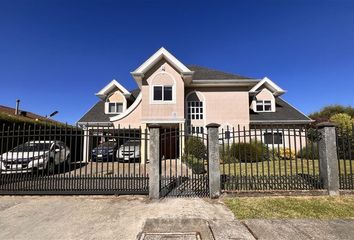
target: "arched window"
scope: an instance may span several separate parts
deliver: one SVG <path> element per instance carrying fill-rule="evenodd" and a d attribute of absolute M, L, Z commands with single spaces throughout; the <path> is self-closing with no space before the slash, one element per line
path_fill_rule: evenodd
<path fill-rule="evenodd" d="M 205 115 L 204 106 L 204 102 L 202 96 L 201 97 L 199 93 L 193 92 L 187 96 L 186 102 L 187 112 L 187 119 L 190 120 L 200 120 L 204 119 L 204 113 Z"/>

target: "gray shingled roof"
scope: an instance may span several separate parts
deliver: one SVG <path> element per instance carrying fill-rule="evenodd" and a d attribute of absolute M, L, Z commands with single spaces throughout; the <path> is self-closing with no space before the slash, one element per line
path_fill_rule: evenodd
<path fill-rule="evenodd" d="M 262 122 L 267 123 L 267 121 L 272 122 L 276 121 L 286 123 L 290 123 L 288 122 L 294 121 L 294 123 L 299 123 L 299 121 L 310 122 L 312 121 L 307 116 L 300 112 L 282 99 L 278 97 L 276 99 L 276 112 L 255 112 L 252 110 L 250 110 L 250 121 L 262 121 Z"/>
<path fill-rule="evenodd" d="M 101 100 L 97 102 L 78 122 L 87 123 L 93 122 L 97 123 L 110 122 L 109 119 L 109 117 L 111 117 L 115 115 L 116 114 L 110 115 L 105 114 L 105 109 L 104 111 L 105 103 L 105 102 Z"/>
<path fill-rule="evenodd" d="M 252 79 L 252 78 L 239 75 L 235 74 L 228 73 L 200 66 L 196 65 L 187 65 L 188 68 L 192 71 L 194 71 L 193 78 L 193 80 L 216 80 L 235 79 Z"/>
<path fill-rule="evenodd" d="M 140 92 L 140 90 L 141 89 L 137 88 L 131 91 L 131 95 L 136 99 Z"/>

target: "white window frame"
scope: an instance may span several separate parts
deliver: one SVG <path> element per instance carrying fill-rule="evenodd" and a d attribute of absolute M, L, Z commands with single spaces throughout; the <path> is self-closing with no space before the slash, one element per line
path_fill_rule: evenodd
<path fill-rule="evenodd" d="M 105 105 L 105 113 L 108 114 L 119 114 L 123 113 L 125 109 L 125 105 L 124 102 L 106 102 Z M 115 104 L 115 111 L 112 112 L 108 110 L 110 110 L 110 109 L 109 105 L 111 104 Z M 120 112 L 117 111 L 117 104 L 121 104 L 122 106 L 122 111 Z"/>
<path fill-rule="evenodd" d="M 151 103 L 159 104 L 164 103 L 162 104 L 169 103 L 175 103 L 175 86 L 173 85 L 152 85 L 151 88 Z M 154 88 L 156 87 L 161 87 L 162 89 L 162 100 L 154 100 Z M 171 87 L 172 89 L 172 99 L 170 100 L 164 100 L 164 88 L 167 87 Z"/>
<path fill-rule="evenodd" d="M 204 126 L 197 126 L 192 125 L 188 126 L 188 134 L 193 135 L 199 135 L 204 134 Z"/>
<path fill-rule="evenodd" d="M 190 120 L 204 120 L 205 116 L 204 117 L 205 112 L 204 105 L 205 105 L 203 101 L 187 101 L 187 119 Z M 201 106 L 192 106 L 192 103 L 200 103 L 203 105 Z M 202 114 L 200 110 L 200 109 L 202 109 Z M 195 117 L 198 115 L 198 118 Z M 195 116 L 193 119 L 192 116 Z M 198 108 L 198 112 L 197 114 L 197 110 Z M 192 110 L 194 110 L 194 114 L 193 112 Z M 189 111 L 190 109 L 190 113 Z"/>
<path fill-rule="evenodd" d="M 255 112 L 273 112 L 273 107 L 272 100 L 256 100 L 255 103 Z M 269 110 L 265 110 L 265 106 L 268 105 L 270 106 L 270 109 Z M 257 107 L 258 106 L 262 106 L 262 110 L 258 110 Z M 265 102 L 270 102 L 266 104 Z"/>

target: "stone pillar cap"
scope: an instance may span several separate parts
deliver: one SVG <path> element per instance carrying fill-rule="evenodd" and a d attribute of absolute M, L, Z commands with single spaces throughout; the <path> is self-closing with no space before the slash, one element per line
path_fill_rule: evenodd
<path fill-rule="evenodd" d="M 337 125 L 335 123 L 331 122 L 322 122 L 316 125 L 318 128 L 331 127 L 336 127 Z"/>
<path fill-rule="evenodd" d="M 220 124 L 214 123 L 209 123 L 209 124 L 205 126 L 208 128 L 219 128 L 220 126 Z"/>

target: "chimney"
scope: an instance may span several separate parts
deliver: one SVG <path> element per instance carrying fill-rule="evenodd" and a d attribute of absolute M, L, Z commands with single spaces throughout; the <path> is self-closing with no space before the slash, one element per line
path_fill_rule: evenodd
<path fill-rule="evenodd" d="M 15 115 L 19 115 L 19 108 L 20 100 L 18 99 L 17 98 L 16 103 Z"/>

